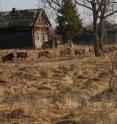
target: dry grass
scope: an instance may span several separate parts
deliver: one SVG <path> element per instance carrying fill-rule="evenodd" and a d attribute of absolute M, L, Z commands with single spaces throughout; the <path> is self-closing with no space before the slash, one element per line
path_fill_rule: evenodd
<path fill-rule="evenodd" d="M 38 50 L 28 50 L 29 57 L 25 60 L 15 60 L 12 62 L 6 62 L 4 63 L 0 62 L 0 124 L 117 124 L 116 114 L 117 116 L 117 101 L 116 94 L 117 96 L 116 82 L 114 85 L 114 92 L 110 94 L 108 90 L 109 88 L 109 71 L 111 64 L 108 56 L 97 58 L 91 53 L 88 53 L 86 57 L 82 58 L 73 56 L 59 57 L 59 50 L 50 50 L 51 56 L 47 57 L 37 58 Z M 9 52 L 15 52 L 15 50 L 0 50 L 0 55 L 3 55 Z M 115 65 L 115 82 L 117 78 L 116 71 L 117 67 Z M 116 64 L 117 58 L 116 60 L 116 53 L 114 60 Z"/>

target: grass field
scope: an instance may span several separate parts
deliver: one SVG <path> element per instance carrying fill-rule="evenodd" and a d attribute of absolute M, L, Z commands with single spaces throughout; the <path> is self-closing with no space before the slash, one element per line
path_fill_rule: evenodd
<path fill-rule="evenodd" d="M 37 54 L 39 50 L 27 50 L 29 57 L 24 60 L 20 59 L 16 59 L 10 62 L 4 62 L 0 61 L 0 124 L 117 124 L 117 75 L 116 70 L 117 72 L 117 67 L 115 66 L 114 74 L 113 89 L 114 90 L 111 94 L 109 91 L 109 80 L 110 82 L 109 72 L 111 65 L 110 60 L 108 55 L 103 57 L 97 58 L 91 53 L 87 53 L 85 57 L 74 56 L 72 55 L 70 56 L 60 57 L 58 51 L 54 49 L 55 50 L 50 50 L 51 55 L 48 57 L 37 58 Z M 0 56 L 1 56 L 12 51 L 15 53 L 15 50 L 0 50 Z M 117 58 L 117 54 L 115 54 L 114 60 L 116 66 Z"/>

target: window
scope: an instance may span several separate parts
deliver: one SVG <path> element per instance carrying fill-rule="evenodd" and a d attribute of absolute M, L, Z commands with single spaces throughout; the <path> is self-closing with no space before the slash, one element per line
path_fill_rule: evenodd
<path fill-rule="evenodd" d="M 37 31 L 36 36 L 36 40 L 39 40 L 39 33 Z"/>

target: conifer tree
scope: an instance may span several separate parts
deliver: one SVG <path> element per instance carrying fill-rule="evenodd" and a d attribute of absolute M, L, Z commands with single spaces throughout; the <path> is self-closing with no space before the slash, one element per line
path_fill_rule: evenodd
<path fill-rule="evenodd" d="M 61 8 L 59 8 L 58 13 L 59 13 L 57 17 L 57 22 L 58 24 L 57 29 L 57 33 L 61 35 L 62 35 L 63 40 L 66 41 L 70 40 L 70 39 L 76 35 L 80 34 L 82 31 L 82 20 L 80 19 L 80 15 L 79 15 L 76 7 L 72 0 L 62 0 Z"/>

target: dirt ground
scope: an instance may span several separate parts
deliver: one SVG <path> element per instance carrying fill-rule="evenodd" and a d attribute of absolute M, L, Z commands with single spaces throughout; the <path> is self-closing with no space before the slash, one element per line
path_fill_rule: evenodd
<path fill-rule="evenodd" d="M 87 53 L 85 57 L 75 56 L 74 55 L 68 56 L 60 57 L 57 50 L 50 50 L 50 56 L 46 57 L 37 58 L 38 50 L 27 50 L 29 57 L 26 59 L 16 59 L 10 62 L 5 62 L 3 63 L 0 59 L 0 124 L 117 124 L 117 72 L 116 74 L 117 68 L 116 64 L 117 62 L 117 53 L 114 57 L 115 64 L 114 69 L 115 67 L 113 86 L 113 92 L 109 92 L 109 80 L 110 82 L 109 72 L 111 65 L 110 60 L 108 56 L 97 58 L 91 53 Z M 0 50 L 0 57 L 12 51 L 15 53 L 16 50 Z"/>

